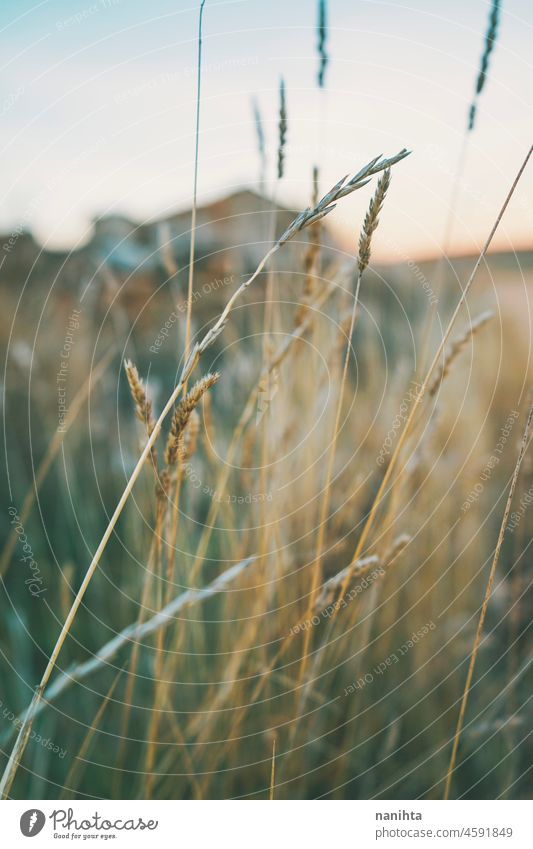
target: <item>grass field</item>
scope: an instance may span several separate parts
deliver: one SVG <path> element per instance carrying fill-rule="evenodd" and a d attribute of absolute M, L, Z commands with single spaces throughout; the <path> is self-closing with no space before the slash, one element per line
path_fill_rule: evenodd
<path fill-rule="evenodd" d="M 118 249 L 127 260 L 140 245 L 111 235 L 107 255 L 94 271 L 95 254 L 41 254 L 33 265 L 22 254 L 33 249 L 26 236 L 17 236 L 3 268 L 4 436 L 5 507 L 2 517 L 2 626 L 0 630 L 0 736 L 4 794 L 16 798 L 429 798 L 528 798 L 531 793 L 531 510 L 533 471 L 527 420 L 531 400 L 530 289 L 531 252 L 491 254 L 489 242 L 470 256 L 374 264 L 373 254 L 391 203 L 401 208 L 409 202 L 396 191 L 395 176 L 417 153 L 387 151 L 386 157 L 353 163 L 353 172 L 331 189 L 315 168 L 306 211 L 292 211 L 257 193 L 241 216 L 196 209 L 159 234 L 133 272 L 119 270 Z M 331 208 L 356 192 L 367 210 L 353 224 L 353 244 L 342 247 L 327 217 Z M 291 121 L 281 86 L 275 184 L 283 179 Z M 324 85 L 328 59 L 325 3 L 318 4 L 319 87 Z M 480 74 L 495 45 L 497 2 L 491 10 Z M 480 81 L 465 138 L 473 131 Z M 509 189 L 521 164 L 508 165 Z"/>

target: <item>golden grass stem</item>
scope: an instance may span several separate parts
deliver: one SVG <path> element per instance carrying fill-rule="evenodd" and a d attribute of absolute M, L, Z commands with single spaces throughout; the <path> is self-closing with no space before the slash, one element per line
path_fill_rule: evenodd
<path fill-rule="evenodd" d="M 312 570 L 312 583 L 306 619 L 312 616 L 321 577 L 321 570 L 326 526 L 329 512 L 333 471 L 347 379 L 350 356 L 353 349 L 352 340 L 359 301 L 359 297 L 362 275 L 369 264 L 372 236 L 379 223 L 379 216 L 390 182 L 390 170 L 387 169 L 378 182 L 375 194 L 371 200 L 364 221 L 359 240 L 358 273 L 351 314 L 336 410 L 333 434 L 329 447 L 326 476 L 320 508 L 316 558 Z M 310 642 L 311 628 L 305 632 L 300 673 L 300 683 L 305 673 Z"/>
<path fill-rule="evenodd" d="M 202 37 L 203 13 L 206 0 L 201 0 L 199 12 L 198 29 L 197 85 L 196 102 L 195 145 L 193 188 L 193 199 L 191 217 L 191 232 L 189 256 L 187 308 L 186 323 L 185 356 L 189 353 L 191 334 L 192 303 L 196 234 L 197 202 L 199 151 L 199 140 L 201 93 L 202 49 Z"/>
<path fill-rule="evenodd" d="M 231 472 L 231 465 L 239 442 L 256 408 L 256 403 L 258 395 L 265 379 L 272 370 L 280 366 L 297 340 L 302 338 L 311 325 L 315 316 L 315 312 L 321 309 L 338 286 L 333 281 L 308 308 L 306 316 L 279 347 L 268 364 L 263 367 L 256 384 L 251 390 L 228 447 L 217 483 L 215 488 L 217 492 L 224 492 Z M 211 505 L 198 546 L 191 572 L 191 584 L 195 581 L 206 554 L 213 528 L 221 506 L 221 502 L 215 498 Z"/>
<path fill-rule="evenodd" d="M 410 431 L 418 408 L 426 392 L 433 373 L 441 358 L 454 325 L 476 277 L 480 266 L 484 259 L 509 203 L 533 152 L 533 145 L 529 150 L 508 192 L 482 249 L 444 333 L 440 343 L 412 405 L 375 497 L 353 555 L 352 560 L 359 559 L 373 524 L 385 490 Z M 344 593 L 346 588 L 341 588 Z"/>
<path fill-rule="evenodd" d="M 255 557 L 250 557 L 224 571 L 207 586 L 197 590 L 188 590 L 176 597 L 167 605 L 148 620 L 131 624 L 125 628 L 98 650 L 90 660 L 71 666 L 58 676 L 44 693 L 43 699 L 34 712 L 34 717 L 40 714 L 48 704 L 54 701 L 75 683 L 82 681 L 108 664 L 122 648 L 133 643 L 138 645 L 141 640 L 168 627 L 176 621 L 176 614 L 191 606 L 202 602 L 223 591 L 239 578 L 255 560 Z M 0 740 L 4 745 L 12 734 L 11 730 Z"/>
<path fill-rule="evenodd" d="M 118 520 L 149 455 L 161 431 L 163 423 L 188 381 L 202 354 L 221 335 L 236 301 L 254 281 L 276 251 L 315 221 L 328 215 L 335 207 L 335 202 L 361 188 L 376 174 L 388 168 L 408 155 L 405 149 L 391 158 L 383 160 L 379 156 L 369 162 L 347 182 L 347 177 L 343 178 L 322 198 L 314 209 L 307 209 L 300 213 L 266 253 L 251 276 L 244 280 L 229 299 L 214 325 L 210 328 L 200 342 L 195 344 L 186 356 L 178 382 L 157 419 L 109 522 L 88 568 L 53 649 L 40 682 L 36 689 L 0 782 L 0 799 L 8 795 L 27 744 L 36 708 L 40 701 L 78 610 Z"/>
<path fill-rule="evenodd" d="M 457 163 L 454 174 L 450 198 L 444 231 L 441 253 L 436 262 L 436 272 L 435 297 L 431 303 L 422 336 L 421 351 L 417 373 L 417 378 L 423 373 L 426 366 L 431 334 L 438 306 L 441 300 L 444 285 L 446 264 L 451 251 L 453 230 L 457 208 L 459 203 L 461 184 L 464 172 L 469 144 L 470 136 L 465 128 L 462 140 Z"/>
<path fill-rule="evenodd" d="M 275 767 L 276 745 L 276 738 L 274 735 L 273 739 L 272 752 L 271 768 L 270 787 L 269 799 L 274 801 L 275 776 Z"/>
<path fill-rule="evenodd" d="M 516 464 L 513 473 L 506 503 L 486 587 L 474 640 L 458 717 L 445 784 L 444 799 L 449 799 L 451 784 L 456 762 L 459 744 L 465 716 L 469 693 L 471 687 L 474 669 L 481 642 L 486 613 L 492 592 L 496 570 L 503 542 L 518 477 L 528 444 L 533 411 L 533 404 L 529 411 Z"/>
<path fill-rule="evenodd" d="M 350 354 L 352 350 L 352 339 L 357 311 L 362 274 L 359 270 L 348 332 L 342 373 L 336 410 L 333 434 L 329 448 L 326 475 L 320 509 L 316 557 L 312 569 L 312 582 L 307 613 L 305 618 L 309 618 L 312 614 L 321 578 L 321 568 L 327 519 L 329 510 L 331 487 L 338 435 L 343 404 Z M 305 633 L 300 672 L 300 682 L 302 681 L 305 673 L 310 642 L 311 629 L 307 629 Z"/>

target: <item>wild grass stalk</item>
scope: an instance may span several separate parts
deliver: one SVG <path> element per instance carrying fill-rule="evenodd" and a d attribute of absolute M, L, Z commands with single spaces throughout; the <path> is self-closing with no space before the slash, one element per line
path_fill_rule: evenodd
<path fill-rule="evenodd" d="M 317 36 L 317 50 L 319 58 L 319 65 L 317 75 L 317 83 L 320 89 L 325 87 L 325 77 L 329 59 L 327 51 L 327 4 L 326 0 L 318 0 Z"/>
<path fill-rule="evenodd" d="M 189 353 L 191 337 L 191 329 L 193 285 L 195 258 L 196 232 L 197 202 L 199 159 L 200 116 L 201 100 L 202 58 L 202 48 L 203 14 L 206 0 L 201 0 L 199 11 L 197 44 L 198 48 L 197 63 L 196 113 L 195 120 L 195 140 L 194 161 L 193 194 L 191 217 L 191 231 L 189 257 L 186 330 L 185 347 L 185 357 Z"/>
<path fill-rule="evenodd" d="M 279 137 L 277 159 L 277 181 L 283 179 L 285 171 L 285 164 L 288 126 L 287 113 L 285 82 L 281 77 L 279 89 L 279 96 L 280 100 L 279 105 L 278 133 Z"/>
<path fill-rule="evenodd" d="M 272 420 L 270 406 L 275 388 L 275 371 L 267 367 L 272 354 L 272 340 L 271 335 L 274 324 L 275 272 L 270 262 L 267 271 L 267 280 L 265 294 L 262 354 L 262 370 L 264 375 L 258 402 L 258 416 L 262 416 L 261 463 L 259 487 L 262 492 L 267 492 L 269 463 L 269 443 Z M 288 129 L 288 120 L 285 85 L 284 79 L 281 77 L 279 91 L 277 165 L 277 175 L 272 194 L 272 202 L 270 220 L 269 242 L 273 241 L 277 223 L 277 193 L 285 172 L 285 163 Z M 260 519 L 262 526 L 262 534 L 260 544 L 260 555 L 264 559 L 267 554 L 268 540 L 272 535 L 272 530 L 269 526 L 269 512 L 267 503 L 263 501 L 260 512 Z"/>
<path fill-rule="evenodd" d="M 435 283 L 436 300 L 431 304 L 422 340 L 420 361 L 422 370 L 425 368 L 427 352 L 429 348 L 430 338 L 438 304 L 442 295 L 445 272 L 445 266 L 451 251 L 453 231 L 460 197 L 462 180 L 465 170 L 471 135 L 474 128 L 478 99 L 485 84 L 489 62 L 489 58 L 496 40 L 500 10 L 500 0 L 492 0 L 492 5 L 489 17 L 488 27 L 485 37 L 485 45 L 476 82 L 474 97 L 468 109 L 468 121 L 462 136 L 456 167 L 454 173 L 448 210 L 445 222 L 441 256 L 437 262 L 436 285 Z"/>
<path fill-rule="evenodd" d="M 493 312 L 489 311 L 485 311 L 475 318 L 471 323 L 457 338 L 453 340 L 448 351 L 445 352 L 442 363 L 428 389 L 428 396 L 431 397 L 435 395 L 440 388 L 443 381 L 449 373 L 454 363 L 468 343 L 494 316 Z"/>
<path fill-rule="evenodd" d="M 228 482 L 237 448 L 257 408 L 257 400 L 268 376 L 272 370 L 281 366 L 298 340 L 302 339 L 314 322 L 316 316 L 337 288 L 337 283 L 334 281 L 326 287 L 309 308 L 303 320 L 284 341 L 278 348 L 267 364 L 263 366 L 257 381 L 248 396 L 240 417 L 233 431 L 232 437 L 224 457 L 215 488 L 216 492 L 225 492 Z M 221 505 L 217 499 L 212 501 L 204 527 L 196 552 L 191 572 L 190 582 L 194 585 L 205 558 Z"/>
<path fill-rule="evenodd" d="M 273 736 L 272 752 L 271 771 L 270 784 L 269 799 L 274 801 L 275 777 L 275 768 L 276 746 L 276 738 L 277 737 Z"/>
<path fill-rule="evenodd" d="M 253 555 L 227 569 L 205 587 L 195 590 L 188 590 L 178 595 L 161 610 L 142 622 L 137 621 L 126 627 L 94 653 L 90 659 L 81 663 L 71 665 L 56 678 L 47 688 L 41 701 L 35 711 L 34 716 L 38 716 L 49 705 L 54 702 L 73 685 L 82 681 L 102 670 L 110 667 L 117 669 L 111 662 L 122 649 L 136 645 L 141 645 L 141 641 L 154 634 L 175 625 L 181 612 L 226 591 L 243 576 L 256 560 Z M 14 725 L 0 737 L 1 744 L 5 745 L 14 734 Z"/>
<path fill-rule="evenodd" d="M 454 736 L 451 755 L 446 777 L 444 793 L 445 801 L 449 798 L 451 787 L 463 725 L 477 657 L 481 643 L 485 619 L 493 588 L 495 575 L 507 526 L 513 498 L 519 473 L 530 439 L 530 430 L 533 417 L 533 404 L 528 413 L 518 456 L 512 476 L 505 507 L 493 556 L 472 649 L 470 657 L 466 679 Z"/>
<path fill-rule="evenodd" d="M 484 47 L 481 58 L 479 72 L 476 81 L 474 97 L 468 112 L 468 124 L 467 128 L 470 133 L 474 129 L 477 110 L 477 105 L 479 97 L 485 85 L 489 64 L 490 57 L 495 45 L 497 38 L 501 5 L 501 0 L 492 0 L 491 10 L 490 10 L 487 29 L 485 36 Z"/>
<path fill-rule="evenodd" d="M 353 348 L 353 334 L 359 302 L 359 295 L 362 276 L 369 263 L 372 237 L 379 222 L 379 216 L 390 184 L 391 174 L 390 169 L 386 169 L 379 180 L 364 221 L 359 240 L 358 271 L 348 333 L 347 332 L 344 360 L 337 401 L 334 426 L 328 453 L 326 475 L 322 496 L 319 519 L 316 557 L 312 569 L 308 609 L 306 618 L 311 617 L 321 579 L 321 569 L 326 527 L 328 522 L 334 463 L 342 413 L 350 358 Z M 309 628 L 305 633 L 300 674 L 300 682 L 305 674 L 311 632 Z"/>
<path fill-rule="evenodd" d="M 196 101 L 195 130 L 194 164 L 193 175 L 193 193 L 191 213 L 191 230 L 190 237 L 187 294 L 187 307 L 185 325 L 185 360 L 190 352 L 192 324 L 193 283 L 194 277 L 196 240 L 197 199 L 198 191 L 199 154 L 202 67 L 203 21 L 204 8 L 206 0 L 201 0 L 198 19 L 197 52 Z M 179 508 L 180 488 L 180 479 L 176 477 L 173 495 L 170 499 L 173 505 L 174 517 L 172 521 L 172 527 L 176 525 Z M 174 563 L 174 546 L 172 546 L 169 553 L 169 562 L 166 570 L 173 573 Z M 187 379 L 183 385 L 183 392 L 187 391 Z"/>
<path fill-rule="evenodd" d="M 219 317 L 198 343 L 194 345 L 186 357 L 177 383 L 156 421 L 94 554 L 49 659 L 39 684 L 36 689 L 0 782 L 0 797 L 8 795 L 30 735 L 34 715 L 81 603 L 119 518 L 148 457 L 151 453 L 165 420 L 182 392 L 201 357 L 223 331 L 235 304 L 257 277 L 273 255 L 305 228 L 329 214 L 335 207 L 337 201 L 363 187 L 375 175 L 390 167 L 409 153 L 404 149 L 389 159 L 374 158 L 349 180 L 344 176 L 319 202 L 314 209 L 308 208 L 298 215 L 267 252 L 251 276 L 244 280 L 229 299 Z"/>
<path fill-rule="evenodd" d="M 266 178 L 267 162 L 265 137 L 264 132 L 262 119 L 258 100 L 254 97 L 252 101 L 252 106 L 259 159 L 259 190 L 263 194 Z"/>
<path fill-rule="evenodd" d="M 455 308 L 418 392 L 415 397 L 379 486 L 353 554 L 353 560 L 359 559 L 363 551 L 386 491 L 387 486 L 401 454 L 404 445 L 410 433 L 421 402 L 426 395 L 434 372 L 442 358 L 447 342 L 476 277 L 480 266 L 484 259 L 509 203 L 526 168 L 532 153 L 533 147 L 530 148 L 518 171 L 499 211 Z"/>
<path fill-rule="evenodd" d="M 386 488 L 415 419 L 415 415 L 422 400 L 425 396 L 434 371 L 440 361 L 448 339 L 477 274 L 479 268 L 485 256 L 503 216 L 530 158 L 533 148 L 530 148 L 510 188 L 472 271 L 446 329 L 418 394 L 409 412 L 376 494 L 373 500 L 353 555 L 350 560 L 351 564 L 358 562 L 361 558 L 369 534 L 373 526 L 378 508 L 381 506 Z M 259 696 L 271 671 L 286 652 L 294 638 L 290 633 L 282 643 L 256 686 L 250 704 Z M 323 643 L 327 644 L 332 630 L 335 624 L 337 612 L 339 608 L 338 602 L 344 597 L 348 589 L 351 572 L 348 571 L 339 589 L 335 609 L 328 621 Z M 303 686 L 307 689 L 312 683 L 312 679 Z"/>

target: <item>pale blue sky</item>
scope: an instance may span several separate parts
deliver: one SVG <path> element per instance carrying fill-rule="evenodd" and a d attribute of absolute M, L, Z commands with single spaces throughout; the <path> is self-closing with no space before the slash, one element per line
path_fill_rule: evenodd
<path fill-rule="evenodd" d="M 276 144 L 277 87 L 280 74 L 286 78 L 289 118 L 287 173 L 279 198 L 295 205 L 307 203 L 312 162 L 318 158 L 323 164 L 323 188 L 378 153 L 390 154 L 407 145 L 414 155 L 398 167 L 376 249 L 381 256 L 418 255 L 436 252 L 441 242 L 452 179 L 480 56 L 489 6 L 486 0 L 412 0 L 408 2 L 364 0 L 329 0 L 329 50 L 331 57 L 325 96 L 316 90 L 316 0 L 229 0 L 207 0 L 205 9 L 203 90 L 199 193 L 201 202 L 257 180 L 258 166 L 250 99 L 258 95 L 271 154 Z M 191 203 L 197 10 L 193 0 L 9 0 L 0 6 L 1 53 L 0 106 L 3 173 L 0 213 L 2 229 L 30 225 L 50 245 L 66 245 L 86 237 L 92 216 L 115 210 L 142 220 Z M 456 249 L 476 248 L 485 236 L 499 204 L 531 140 L 531 4 L 525 0 L 504 0 L 500 35 L 471 143 L 455 234 Z M 532 181 L 529 175 L 507 216 L 496 246 L 524 246 L 531 237 L 532 213 L 526 202 Z M 346 236 L 357 229 L 369 196 L 363 193 L 346 201 L 335 215 Z"/>

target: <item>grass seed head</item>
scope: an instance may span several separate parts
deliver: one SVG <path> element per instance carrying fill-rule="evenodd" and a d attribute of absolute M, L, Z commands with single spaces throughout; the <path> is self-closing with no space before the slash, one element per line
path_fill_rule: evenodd
<path fill-rule="evenodd" d="M 216 383 L 220 375 L 216 373 L 209 373 L 196 382 L 191 389 L 176 406 L 173 414 L 165 452 L 165 462 L 169 467 L 183 461 L 183 452 L 187 449 L 183 440 L 184 432 L 198 403 L 206 391 Z"/>
<path fill-rule="evenodd" d="M 383 204 L 384 200 L 390 184 L 391 174 L 390 168 L 387 168 L 379 179 L 374 196 L 371 200 L 364 221 L 359 240 L 359 251 L 358 266 L 360 275 L 365 270 L 368 265 L 370 258 L 372 236 L 378 225 L 379 221 L 379 217 Z"/>

